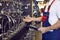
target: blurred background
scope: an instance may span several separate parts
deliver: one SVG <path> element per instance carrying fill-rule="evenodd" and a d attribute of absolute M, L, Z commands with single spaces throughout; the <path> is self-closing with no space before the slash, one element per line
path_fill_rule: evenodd
<path fill-rule="evenodd" d="M 38 27 L 42 27 L 41 24 L 42 26 L 42 22 L 30 22 L 28 23 L 23 21 L 23 18 L 28 16 L 29 15 L 31 17 L 37 17 L 35 18 L 42 16 L 43 14 L 42 13 L 44 9 L 43 9 L 47 0 L 44 1 L 40 0 L 0 0 L 0 40 L 42 40 L 42 33 L 30 28 L 30 27 L 28 26 L 33 25 L 34 28 L 34 26 Z"/>

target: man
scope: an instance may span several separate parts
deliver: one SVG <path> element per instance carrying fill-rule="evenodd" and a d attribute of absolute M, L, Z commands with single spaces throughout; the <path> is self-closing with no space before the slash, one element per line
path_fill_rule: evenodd
<path fill-rule="evenodd" d="M 42 24 L 43 27 L 39 28 L 38 31 L 41 31 L 43 33 L 42 36 L 42 40 L 60 40 L 60 28 L 59 30 L 60 26 L 60 4 L 59 6 L 60 2 L 59 0 L 49 0 L 49 2 L 47 2 L 47 4 L 45 8 L 43 13 L 43 17 L 35 18 L 31 18 L 29 17 L 25 19 L 22 19 L 26 22 L 37 21 L 41 21 L 43 20 L 43 26 Z M 44 19 L 45 19 L 44 21 L 43 19 Z"/>

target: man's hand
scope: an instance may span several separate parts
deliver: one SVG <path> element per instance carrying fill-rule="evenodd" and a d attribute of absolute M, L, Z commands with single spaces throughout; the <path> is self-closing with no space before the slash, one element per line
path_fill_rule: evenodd
<path fill-rule="evenodd" d="M 29 19 L 23 19 L 24 22 L 31 22 L 33 20 Z"/>
<path fill-rule="evenodd" d="M 43 33 L 47 33 L 45 32 L 49 31 L 49 28 L 47 27 L 41 27 L 37 30 Z"/>
<path fill-rule="evenodd" d="M 31 22 L 33 18 L 28 16 L 24 18 L 23 21 L 26 22 Z"/>

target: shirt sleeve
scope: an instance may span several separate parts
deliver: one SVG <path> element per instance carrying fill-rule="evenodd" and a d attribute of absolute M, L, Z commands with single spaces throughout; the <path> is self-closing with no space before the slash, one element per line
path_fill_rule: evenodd
<path fill-rule="evenodd" d="M 56 13 L 58 18 L 60 18 L 60 0 L 57 4 L 56 9 Z"/>

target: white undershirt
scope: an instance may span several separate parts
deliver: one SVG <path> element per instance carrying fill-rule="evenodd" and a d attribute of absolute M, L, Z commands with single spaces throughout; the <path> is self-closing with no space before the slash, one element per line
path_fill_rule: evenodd
<path fill-rule="evenodd" d="M 58 20 L 59 17 L 60 19 L 60 1 L 58 0 L 56 0 L 51 6 L 49 12 L 50 12 L 49 15 L 49 22 L 51 25 L 55 24 Z"/>

